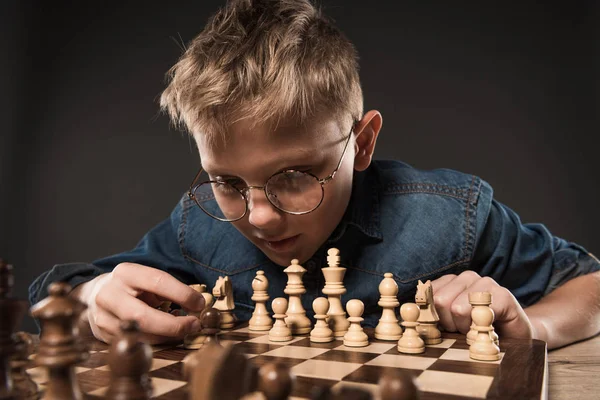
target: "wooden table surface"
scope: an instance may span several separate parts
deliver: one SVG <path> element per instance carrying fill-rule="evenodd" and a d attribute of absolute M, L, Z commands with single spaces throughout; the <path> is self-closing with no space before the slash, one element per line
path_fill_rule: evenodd
<path fill-rule="evenodd" d="M 600 399 L 600 334 L 590 339 L 548 352 L 548 366 L 549 370 L 548 391 L 549 400 L 570 399 L 570 400 L 585 399 Z"/>

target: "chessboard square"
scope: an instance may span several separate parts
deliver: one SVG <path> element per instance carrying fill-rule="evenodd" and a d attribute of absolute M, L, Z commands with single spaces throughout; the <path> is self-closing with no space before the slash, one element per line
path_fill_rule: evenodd
<path fill-rule="evenodd" d="M 332 350 L 325 353 L 313 358 L 313 359 L 318 360 L 337 361 L 342 362 L 346 362 L 363 364 L 373 359 L 378 356 L 378 354 L 368 353 L 355 352 L 335 350 Z"/>
<path fill-rule="evenodd" d="M 167 393 L 171 392 L 187 384 L 185 381 L 178 381 L 166 379 L 152 377 L 151 380 L 153 388 L 153 393 L 151 398 L 155 398 Z"/>
<path fill-rule="evenodd" d="M 500 366 L 496 363 L 478 362 L 468 362 L 451 360 L 439 359 L 427 370 L 433 370 L 478 375 L 490 376 L 494 377 L 499 371 Z"/>
<path fill-rule="evenodd" d="M 341 381 L 331 387 L 332 391 L 340 390 L 343 388 L 351 388 L 360 389 L 369 393 L 370 393 L 373 398 L 379 398 L 379 389 L 378 385 L 374 384 L 368 384 L 355 382 L 345 381 Z"/>
<path fill-rule="evenodd" d="M 339 381 L 335 380 L 331 380 L 300 376 L 296 376 L 291 395 L 289 400 L 295 399 L 300 400 L 300 399 L 304 400 L 314 398 L 315 389 L 316 390 L 319 388 L 330 388 Z"/>
<path fill-rule="evenodd" d="M 320 355 L 331 350 L 328 349 L 323 349 L 307 347 L 297 346 L 284 346 L 277 349 L 264 353 L 263 355 L 268 356 L 291 358 L 309 359 Z"/>
<path fill-rule="evenodd" d="M 370 343 L 369 345 L 362 347 L 351 347 L 342 345 L 334 349 L 336 350 L 356 352 L 362 352 L 369 353 L 382 354 L 397 346 L 397 342 L 389 343 Z"/>
<path fill-rule="evenodd" d="M 274 357 L 270 356 L 258 355 L 250 359 L 253 365 L 259 367 L 266 364 L 275 362 L 280 363 L 290 368 L 300 364 L 306 361 L 305 359 L 293 358 Z"/>
<path fill-rule="evenodd" d="M 219 343 L 223 346 L 231 345 L 235 345 L 239 343 L 241 343 L 241 341 L 235 340 L 220 340 Z"/>
<path fill-rule="evenodd" d="M 419 357 L 410 355 L 401 355 L 383 354 L 366 363 L 366 365 L 375 365 L 388 367 L 424 370 L 430 367 L 436 360 L 435 358 L 423 357 Z"/>
<path fill-rule="evenodd" d="M 236 348 L 239 349 L 242 353 L 257 354 L 262 354 L 275 349 L 282 347 L 282 345 L 276 345 L 269 343 L 270 344 L 260 343 L 254 343 L 242 342 L 238 344 L 237 343 Z"/>
<path fill-rule="evenodd" d="M 455 395 L 467 397 L 480 398 L 486 398 L 488 392 L 494 378 L 489 376 L 482 376 L 450 372 L 426 370 L 416 379 L 421 391 Z"/>
<path fill-rule="evenodd" d="M 76 378 L 79 384 L 82 391 L 86 393 L 94 390 L 99 387 L 108 386 L 110 383 L 110 372 L 106 371 L 100 371 L 96 369 L 93 369 L 77 374 Z"/>
<path fill-rule="evenodd" d="M 456 339 L 452 339 L 444 338 L 441 343 L 433 345 L 426 345 L 426 347 L 437 348 L 450 348 L 456 341 Z"/>
<path fill-rule="evenodd" d="M 171 360 L 154 358 L 152 360 L 152 364 L 150 370 L 151 371 L 166 367 L 167 366 L 179 362 L 175 360 Z M 107 364 L 103 366 L 95 369 L 97 370 L 106 371 L 110 371 L 110 368 Z"/>
<path fill-rule="evenodd" d="M 167 379 L 172 380 L 184 380 L 183 373 L 183 362 L 176 362 L 161 368 L 159 368 L 149 372 L 149 376 L 152 377 Z"/>
<path fill-rule="evenodd" d="M 358 363 L 348 363 L 332 361 L 312 360 L 307 360 L 302 363 L 292 368 L 292 372 L 297 375 L 324 379 L 341 380 L 362 366 Z"/>
<path fill-rule="evenodd" d="M 395 372 L 400 370 L 416 378 L 422 373 L 422 370 L 413 369 L 397 368 L 377 366 L 367 365 L 363 365 L 358 369 L 345 377 L 343 380 L 348 381 L 360 383 L 377 385 L 379 383 L 379 379 L 387 372 Z"/>
<path fill-rule="evenodd" d="M 108 362 L 108 353 L 99 352 L 95 352 L 88 357 L 88 359 L 78 364 L 78 366 L 88 368 L 96 368 L 107 364 Z"/>
<path fill-rule="evenodd" d="M 297 342 L 293 343 L 293 346 L 302 346 L 318 348 L 322 348 L 333 349 L 343 344 L 343 340 L 334 340 L 330 342 L 320 343 L 310 341 L 310 337 L 306 337 L 301 340 Z"/>
<path fill-rule="evenodd" d="M 229 332 L 234 333 L 238 333 L 249 334 L 253 335 L 260 336 L 268 334 L 268 331 L 270 330 L 260 331 L 254 331 L 250 330 L 248 326 L 245 326 L 245 327 L 229 331 Z"/>
<path fill-rule="evenodd" d="M 443 355 L 440 356 L 439 359 L 446 360 L 450 360 L 472 362 L 478 362 L 494 364 L 500 364 L 502 360 L 504 354 L 502 351 L 500 354 L 500 360 L 494 361 L 481 361 L 470 358 L 469 354 L 469 350 L 461 349 L 456 349 L 452 348 L 445 351 Z"/>
<path fill-rule="evenodd" d="M 302 340 L 306 338 L 304 337 L 293 337 L 290 341 L 280 342 L 273 342 L 269 340 L 269 335 L 265 335 L 263 336 L 256 337 L 245 342 L 250 343 L 258 343 L 269 344 L 284 345 L 288 345 Z"/>
<path fill-rule="evenodd" d="M 446 352 L 447 348 L 438 348 L 426 346 L 423 353 L 414 354 L 410 354 L 411 356 L 418 357 L 427 357 L 436 359 Z M 391 349 L 384 353 L 386 354 L 401 355 L 407 354 L 399 351 L 396 345 Z"/>
<path fill-rule="evenodd" d="M 166 349 L 154 352 L 153 357 L 162 359 L 169 360 L 179 361 L 184 359 L 184 358 L 195 350 L 186 349 L 184 348 L 174 347 L 172 348 Z"/>

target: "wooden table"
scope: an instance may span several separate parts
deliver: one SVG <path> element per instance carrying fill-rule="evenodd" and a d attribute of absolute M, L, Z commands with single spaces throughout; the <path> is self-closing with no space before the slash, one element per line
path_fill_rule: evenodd
<path fill-rule="evenodd" d="M 600 334 L 590 339 L 548 352 L 548 364 L 549 370 L 548 393 L 550 400 L 571 399 L 569 400 L 586 399 L 600 399 Z"/>

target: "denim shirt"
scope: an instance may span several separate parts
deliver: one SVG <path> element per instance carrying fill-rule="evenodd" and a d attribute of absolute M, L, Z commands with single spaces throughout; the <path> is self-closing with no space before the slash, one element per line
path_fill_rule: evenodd
<path fill-rule="evenodd" d="M 418 280 L 433 280 L 447 274 L 458 274 L 468 269 L 493 279 L 511 291 L 522 306 L 529 306 L 568 280 L 600 269 L 599 261 L 579 245 L 554 236 L 541 224 L 524 224 L 513 210 L 493 199 L 493 191 L 490 185 L 479 177 L 447 169 L 419 170 L 399 161 L 374 161 L 367 170 L 355 173 L 350 203 L 340 223 L 326 242 L 303 266 L 307 271 L 302 278 L 307 292 L 302 295 L 302 303 L 309 317 L 313 318 L 312 301 L 321 295 L 325 283 L 321 268 L 327 267 L 327 250 L 332 247 L 340 249 L 341 265 L 346 268 L 344 283 L 347 291 L 342 297 L 343 304 L 352 299 L 361 299 L 365 305 L 363 326 L 375 327 L 381 315 L 378 287 L 386 272 L 391 272 L 399 288 L 398 298 L 400 303 L 413 302 Z M 57 265 L 37 278 L 29 288 L 29 297 L 32 305 L 47 296 L 48 285 L 55 281 L 64 281 L 74 287 L 112 269 L 121 262 L 133 262 L 164 270 L 186 284 L 203 283 L 211 290 L 219 276 L 229 276 L 234 288 L 235 312 L 239 320 L 248 320 L 254 308 L 251 283 L 257 271 L 263 270 L 269 281 L 268 291 L 270 298 L 283 297 L 287 279 L 283 266 L 273 263 L 231 224 L 215 220 L 206 215 L 194 202 L 184 195 L 168 218 L 148 232 L 134 249 L 88 263 L 73 263 Z"/>

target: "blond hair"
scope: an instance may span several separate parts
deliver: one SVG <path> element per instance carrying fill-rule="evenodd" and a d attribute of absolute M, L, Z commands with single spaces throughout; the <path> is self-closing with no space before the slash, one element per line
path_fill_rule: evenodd
<path fill-rule="evenodd" d="M 302 125 L 309 117 L 329 113 L 340 120 L 362 118 L 363 98 L 358 73 L 358 57 L 353 45 L 322 12 L 308 0 L 232 0 L 210 18 L 204 30 L 193 39 L 178 61 L 167 73 L 168 85 L 160 97 L 160 108 L 168 113 L 175 126 L 188 130 L 197 140 L 205 140 L 209 143 L 225 138 L 229 126 L 238 120 L 249 119 L 256 125 L 291 120 Z"/>

